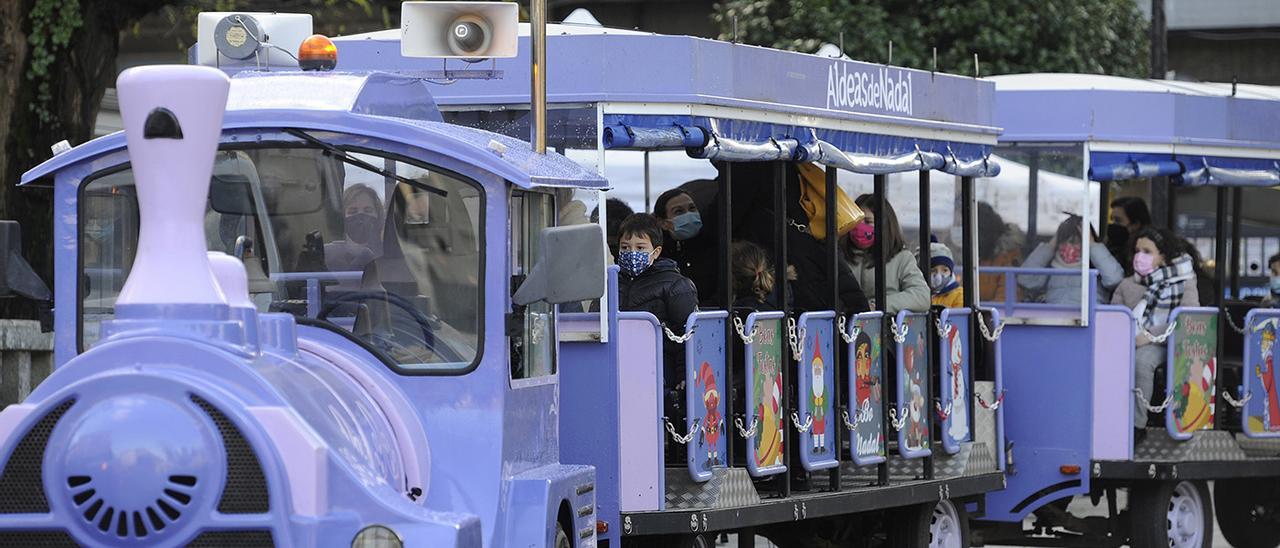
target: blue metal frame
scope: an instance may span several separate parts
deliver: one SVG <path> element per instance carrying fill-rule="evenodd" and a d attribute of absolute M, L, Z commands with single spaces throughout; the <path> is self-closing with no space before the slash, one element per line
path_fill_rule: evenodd
<path fill-rule="evenodd" d="M 904 310 L 897 315 L 896 321 L 900 329 L 905 328 L 906 332 L 903 340 L 897 343 L 897 396 L 899 419 L 904 425 L 898 431 L 899 454 L 906 458 L 920 458 L 932 455 L 931 434 L 932 422 L 930 417 L 934 410 L 929 381 L 932 373 L 929 356 L 932 350 L 927 343 L 927 330 L 932 328 L 928 323 L 928 315 Z M 913 428 L 922 444 L 916 448 L 912 446 L 911 439 Z M 920 403 L 914 400 L 916 391 L 921 399 Z M 917 415 L 914 419 L 908 415 L 914 411 Z M 912 355 L 911 360 L 907 358 L 908 349 Z M 908 360 L 911 366 L 908 373 Z M 913 409 L 917 404 L 919 409 Z"/>
<path fill-rule="evenodd" d="M 885 461 L 887 452 L 887 440 L 881 402 L 874 396 L 878 389 L 880 399 L 888 397 L 885 379 L 886 353 L 884 348 L 874 351 L 880 346 L 883 311 L 857 313 L 850 322 L 854 340 L 847 345 L 847 371 L 846 375 L 850 405 L 854 428 L 849 428 L 851 459 L 859 466 L 875 465 Z M 857 372 L 859 356 L 857 347 L 862 334 L 866 335 L 869 356 L 869 370 L 866 378 L 860 378 Z M 872 450 L 862 451 L 864 435 L 874 440 L 869 445 Z M 865 406 L 858 401 L 864 391 L 869 395 Z M 865 382 L 867 386 L 861 391 L 858 385 Z"/>
<path fill-rule="evenodd" d="M 684 343 L 686 355 L 686 395 L 687 431 L 698 433 L 687 444 L 687 465 L 692 479 L 701 482 L 709 481 L 714 475 L 713 469 L 727 466 L 726 448 L 729 434 L 724 400 L 719 391 L 732 388 L 724 386 L 725 372 L 725 332 L 728 315 L 727 311 L 701 311 L 691 314 L 686 323 L 685 334 L 692 333 L 691 338 Z"/>
<path fill-rule="evenodd" d="M 973 423 L 969 413 L 973 396 L 972 373 L 972 353 L 970 331 L 971 310 L 966 309 L 945 309 L 940 314 L 939 321 L 945 333 L 939 340 L 939 399 L 941 408 L 950 411 L 942 413 L 942 448 L 949 454 L 957 454 L 961 449 L 961 444 L 973 440 Z M 953 361 L 951 352 L 956 344 L 960 347 L 958 364 Z M 959 383 L 959 399 L 955 398 L 955 390 L 948 389 L 954 381 Z M 960 378 L 956 381 L 955 374 L 958 370 Z M 962 429 L 962 435 L 958 436 L 954 435 Z M 963 424 L 955 426 L 962 418 Z"/>
<path fill-rule="evenodd" d="M 803 312 L 797 322 L 797 332 L 800 337 L 801 355 L 797 366 L 798 376 L 798 408 L 802 423 L 808 423 L 810 427 L 800 429 L 798 440 L 800 462 L 807 471 L 821 470 L 839 466 L 839 449 L 834 442 L 836 429 L 840 425 L 835 416 L 833 355 L 835 351 L 835 311 Z M 815 395 L 815 372 L 821 373 L 823 392 L 821 396 Z M 819 405 L 815 405 L 815 397 L 822 399 Z"/>
<path fill-rule="evenodd" d="M 1280 332 L 1280 309 L 1254 309 L 1249 311 L 1245 319 L 1243 366 L 1244 381 L 1241 388 L 1241 399 L 1246 402 L 1241 414 L 1241 426 L 1243 434 L 1252 438 L 1280 438 L 1280 388 L 1280 371 L 1277 367 L 1275 343 Z M 1249 420 L 1256 417 L 1263 428 L 1262 432 L 1254 429 Z M 1270 342 L 1263 342 L 1268 330 Z M 1268 384 L 1264 378 L 1268 378 L 1272 381 Z M 1278 412 L 1271 413 L 1273 406 Z"/>
<path fill-rule="evenodd" d="M 1213 407 L 1215 398 L 1214 390 L 1216 385 L 1218 351 L 1217 344 L 1220 339 L 1215 336 L 1212 341 L 1212 348 L 1204 348 L 1205 356 L 1209 361 L 1203 365 L 1210 370 L 1210 376 L 1207 380 L 1210 389 L 1206 395 L 1208 401 L 1204 410 L 1209 413 L 1209 420 L 1206 426 L 1211 428 L 1214 423 L 1212 418 L 1216 411 Z M 1175 361 L 1179 356 L 1178 330 L 1176 328 L 1166 341 L 1166 397 L 1173 398 L 1175 390 L 1183 383 L 1175 383 L 1176 368 Z M 1181 327 L 1179 320 L 1186 316 L 1195 316 L 1205 318 L 1206 323 L 1216 325 L 1217 330 L 1225 327 L 1218 322 L 1219 309 L 1207 307 L 1178 307 L 1170 315 L 1170 325 Z M 1183 431 L 1179 426 L 1178 405 L 1171 399 L 1165 411 L 1166 428 L 1171 438 L 1178 440 L 1188 440 L 1194 438 L 1194 431 Z"/>
<path fill-rule="evenodd" d="M 757 361 L 757 354 L 762 354 L 756 347 L 761 337 L 773 337 L 772 344 L 779 350 L 773 366 L 777 385 L 781 385 L 782 352 L 786 352 L 783 323 L 784 313 L 780 311 L 750 312 L 744 325 L 744 332 L 752 334 L 753 342 L 744 345 L 744 362 L 746 402 L 744 417 L 746 425 L 755 425 L 760 421 L 756 428 L 756 434 L 746 440 L 746 459 L 748 472 L 754 477 L 761 477 L 785 472 L 787 467 L 780 453 L 780 462 L 760 467 L 758 450 L 756 446 L 765 427 L 762 416 L 753 402 L 764 395 L 756 393 L 755 384 Z M 785 438 L 787 423 L 786 410 L 783 408 L 781 394 L 779 394 L 779 405 L 775 415 L 779 434 Z M 776 327 L 772 333 L 758 329 L 762 322 L 766 322 Z M 780 441 L 783 453 L 787 450 L 785 441 Z"/>

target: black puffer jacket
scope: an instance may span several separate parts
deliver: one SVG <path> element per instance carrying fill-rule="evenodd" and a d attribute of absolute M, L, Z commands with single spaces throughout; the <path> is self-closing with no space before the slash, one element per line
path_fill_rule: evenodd
<path fill-rule="evenodd" d="M 662 324 L 676 334 L 683 334 L 688 317 L 697 310 L 697 290 L 693 283 L 682 275 L 674 261 L 666 258 L 660 258 L 637 276 L 632 276 L 624 271 L 618 276 L 618 309 L 622 311 L 640 311 L 652 313 Z M 665 383 L 668 390 L 674 389 L 684 377 L 684 347 L 664 338 L 663 350 Z"/>
<path fill-rule="evenodd" d="M 633 277 L 624 271 L 619 274 L 618 283 L 618 309 L 625 311 L 639 311 L 650 312 L 663 324 L 676 333 L 682 333 L 687 319 L 697 308 L 697 290 L 693 283 L 681 274 L 675 262 L 667 258 L 660 258 L 637 276 Z"/>

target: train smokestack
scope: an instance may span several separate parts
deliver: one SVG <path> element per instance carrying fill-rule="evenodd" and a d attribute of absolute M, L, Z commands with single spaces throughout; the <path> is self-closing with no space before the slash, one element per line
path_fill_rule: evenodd
<path fill-rule="evenodd" d="M 203 222 L 211 175 L 229 89 L 229 79 L 217 69 L 197 66 L 143 66 L 124 71 L 117 80 L 120 108 L 138 196 L 140 215 L 139 249 L 130 274 L 118 298 L 117 304 L 227 304 L 209 264 Z"/>

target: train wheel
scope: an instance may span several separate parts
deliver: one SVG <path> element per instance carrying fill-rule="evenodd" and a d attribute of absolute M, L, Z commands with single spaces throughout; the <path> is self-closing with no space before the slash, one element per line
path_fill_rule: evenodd
<path fill-rule="evenodd" d="M 1130 540 L 1133 548 L 1211 548 L 1213 533 L 1213 517 L 1212 504 L 1207 486 L 1201 481 L 1180 481 L 1176 482 L 1151 482 L 1133 488 L 1130 500 L 1132 520 Z"/>
<path fill-rule="evenodd" d="M 1213 490 L 1213 499 L 1219 527 L 1227 541 L 1235 548 L 1272 548 L 1280 546 L 1280 496 L 1275 491 L 1280 488 L 1280 482 L 1268 479 L 1249 479 L 1245 480 L 1216 480 Z"/>
<path fill-rule="evenodd" d="M 889 526 L 889 545 L 904 548 L 965 548 L 969 546 L 970 532 L 967 514 L 963 508 L 949 500 L 941 500 L 935 503 L 928 503 L 900 510 L 890 515 L 891 522 Z"/>

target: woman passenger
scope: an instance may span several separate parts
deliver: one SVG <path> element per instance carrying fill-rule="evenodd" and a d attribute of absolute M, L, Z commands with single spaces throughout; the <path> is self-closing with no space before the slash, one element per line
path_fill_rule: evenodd
<path fill-rule="evenodd" d="M 663 254 L 676 262 L 682 274 L 693 281 L 698 290 L 698 298 L 700 303 L 719 303 L 718 284 L 718 233 L 716 229 L 717 219 L 709 218 L 704 220 L 698 206 L 690 193 L 682 188 L 676 187 L 660 194 L 655 201 L 653 214 L 663 226 L 667 243 Z M 704 221 L 709 225 L 704 230 Z"/>
<path fill-rule="evenodd" d="M 1082 218 L 1076 215 L 1071 215 L 1059 225 L 1055 236 L 1050 242 L 1041 244 L 1027 257 L 1022 266 L 1026 268 L 1051 268 L 1080 271 L 1083 254 L 1082 233 Z M 1018 284 L 1025 289 L 1045 291 L 1044 303 L 1079 305 L 1081 301 L 1081 283 L 1078 276 L 1064 275 L 1045 276 L 1023 275 L 1018 277 Z M 1091 267 L 1098 270 L 1100 278 L 1099 299 L 1117 286 L 1124 277 L 1124 269 L 1105 247 L 1098 242 L 1091 229 L 1091 236 L 1088 240 Z"/>
<path fill-rule="evenodd" d="M 777 302 L 778 296 L 775 287 L 774 267 L 763 248 L 751 242 L 743 240 L 734 242 L 732 247 L 733 259 L 732 267 L 734 307 L 762 311 L 782 310 Z"/>
<path fill-rule="evenodd" d="M 1132 261 L 1135 274 L 1124 279 L 1117 288 L 1111 302 L 1131 308 L 1136 322 L 1135 387 L 1141 390 L 1144 398 L 1150 400 L 1153 395 L 1155 369 L 1165 363 L 1167 351 L 1165 343 L 1152 340 L 1166 333 L 1172 312 L 1178 306 L 1193 307 L 1200 305 L 1193 259 L 1184 250 L 1179 238 L 1168 230 L 1145 227 L 1136 236 Z M 1148 414 L 1145 405 L 1135 399 L 1133 415 L 1135 429 L 1146 428 Z"/>
<path fill-rule="evenodd" d="M 884 267 L 886 301 L 882 303 L 872 302 L 872 309 L 883 311 L 892 317 L 902 310 L 917 312 L 926 312 L 930 309 L 931 290 L 916 262 L 915 256 L 909 251 L 896 214 L 890 204 L 886 200 L 882 219 L 877 219 L 874 213 L 874 195 L 864 193 L 854 201 L 864 212 L 864 219 L 851 231 L 849 241 L 844 245 L 845 255 L 859 284 L 871 299 L 875 294 L 876 268 Z M 884 242 L 877 242 L 875 238 L 875 226 L 877 222 L 883 223 Z M 882 265 L 879 260 L 882 245 L 889 259 Z"/>

